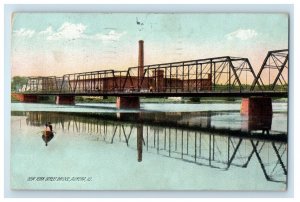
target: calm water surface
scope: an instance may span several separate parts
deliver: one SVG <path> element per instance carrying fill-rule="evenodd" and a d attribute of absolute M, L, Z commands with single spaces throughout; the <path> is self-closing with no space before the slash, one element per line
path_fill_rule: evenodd
<path fill-rule="evenodd" d="M 11 132 L 11 188 L 16 189 L 67 189 L 90 190 L 215 190 L 286 190 L 287 166 L 287 103 L 273 103 L 274 117 L 258 117 L 252 118 L 244 117 L 239 114 L 240 104 L 143 104 L 141 110 L 116 110 L 114 104 L 84 104 L 73 106 L 60 106 L 48 104 L 34 104 L 12 103 Z M 42 139 L 42 132 L 44 125 L 48 121 L 52 122 L 54 133 L 53 139 Z"/>

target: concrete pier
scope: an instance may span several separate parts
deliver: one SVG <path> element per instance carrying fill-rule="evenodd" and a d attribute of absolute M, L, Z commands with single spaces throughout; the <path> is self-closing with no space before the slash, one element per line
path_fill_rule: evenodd
<path fill-rule="evenodd" d="M 130 96 L 126 97 L 117 97 L 116 106 L 119 109 L 139 109 L 140 107 L 140 101 L 139 97 L 131 96 L 133 97 Z"/>
<path fill-rule="evenodd" d="M 242 98 L 241 108 L 240 112 L 242 115 L 257 116 L 272 116 L 272 99 L 269 97 L 250 97 L 248 98 Z"/>
<path fill-rule="evenodd" d="M 66 105 L 74 105 L 75 103 L 75 96 L 69 96 L 63 95 L 65 96 L 59 95 L 61 96 L 56 96 L 55 100 L 56 104 L 61 105 L 59 104 Z"/>

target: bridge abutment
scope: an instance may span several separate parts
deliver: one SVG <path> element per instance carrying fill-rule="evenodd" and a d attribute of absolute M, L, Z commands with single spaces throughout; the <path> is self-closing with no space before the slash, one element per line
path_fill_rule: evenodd
<path fill-rule="evenodd" d="M 58 96 L 56 96 L 55 99 L 55 103 L 59 105 L 74 105 L 75 103 L 75 96 L 71 96 L 67 95 L 69 96 L 63 95 L 65 96 L 60 95 Z"/>
<path fill-rule="evenodd" d="M 242 98 L 241 108 L 240 112 L 242 115 L 257 116 L 272 116 L 273 111 L 272 110 L 272 101 L 271 97 L 249 97 L 247 98 Z"/>
<path fill-rule="evenodd" d="M 139 109 L 140 107 L 140 98 L 136 96 L 130 96 L 126 97 L 117 97 L 116 105 L 117 109 Z"/>
<path fill-rule="evenodd" d="M 37 103 L 38 101 L 38 96 L 36 95 L 28 94 L 12 93 L 12 97 L 13 97 L 19 101 L 22 102 L 33 103 Z"/>

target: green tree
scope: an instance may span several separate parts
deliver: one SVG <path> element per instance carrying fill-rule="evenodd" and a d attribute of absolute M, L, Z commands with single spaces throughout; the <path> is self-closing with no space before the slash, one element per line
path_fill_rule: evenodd
<path fill-rule="evenodd" d="M 11 81 L 11 90 L 13 91 L 17 91 L 23 87 L 24 84 L 25 86 L 28 80 L 27 77 L 15 76 L 14 76 Z"/>

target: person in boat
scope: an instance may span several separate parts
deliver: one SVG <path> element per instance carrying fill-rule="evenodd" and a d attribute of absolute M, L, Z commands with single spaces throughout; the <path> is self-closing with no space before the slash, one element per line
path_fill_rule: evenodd
<path fill-rule="evenodd" d="M 45 125 L 45 131 L 48 132 L 46 131 L 50 132 L 54 132 L 52 130 L 52 126 L 50 122 L 47 122 Z"/>
<path fill-rule="evenodd" d="M 48 126 L 50 131 L 53 132 L 52 129 L 52 127 L 51 122 L 48 122 Z"/>
<path fill-rule="evenodd" d="M 45 146 L 47 146 L 49 141 L 51 141 L 51 140 L 54 136 L 52 129 L 52 126 L 50 122 L 47 122 L 45 125 L 45 131 L 43 132 L 42 139 L 44 140 L 45 144 Z"/>

